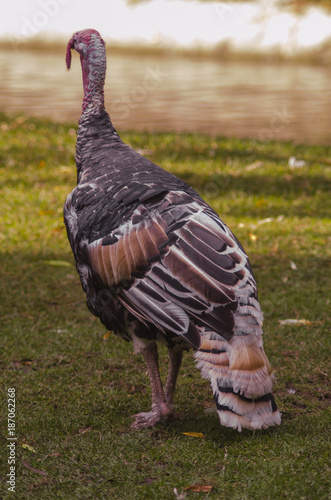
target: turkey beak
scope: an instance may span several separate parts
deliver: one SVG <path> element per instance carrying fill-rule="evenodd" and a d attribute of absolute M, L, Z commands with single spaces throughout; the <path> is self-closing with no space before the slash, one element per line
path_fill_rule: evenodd
<path fill-rule="evenodd" d="M 75 39 L 74 35 L 69 41 L 67 46 L 66 55 L 66 63 L 68 71 L 70 69 L 72 56 L 71 51 L 74 47 Z"/>

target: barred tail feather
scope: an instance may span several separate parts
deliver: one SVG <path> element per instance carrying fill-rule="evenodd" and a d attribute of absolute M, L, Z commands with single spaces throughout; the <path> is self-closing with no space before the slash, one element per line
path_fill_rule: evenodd
<path fill-rule="evenodd" d="M 263 349 L 261 337 L 255 334 L 253 340 L 251 335 L 234 337 L 230 342 L 220 340 L 220 336 L 212 332 L 201 332 L 202 342 L 200 347 L 195 353 L 197 364 L 203 377 L 210 380 L 221 424 L 241 431 L 242 428 L 255 429 L 263 429 L 273 425 L 279 425 L 282 420 L 271 392 L 273 381 L 272 370 Z"/>

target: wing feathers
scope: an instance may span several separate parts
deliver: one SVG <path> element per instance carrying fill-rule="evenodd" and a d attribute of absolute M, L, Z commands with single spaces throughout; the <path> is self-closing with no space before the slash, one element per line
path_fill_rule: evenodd
<path fill-rule="evenodd" d="M 152 223 L 148 225 L 148 232 L 149 236 L 153 242 L 157 249 L 161 249 L 169 240 L 169 239 L 163 228 L 157 220 L 153 220 L 153 222 Z"/>
<path fill-rule="evenodd" d="M 115 284 L 123 280 L 129 280 L 131 277 L 131 270 L 129 266 L 132 260 L 127 261 L 125 247 L 128 237 L 120 238 L 116 245 L 113 245 L 114 251 L 114 260 L 116 264 L 115 267 L 116 272 L 115 272 L 114 276 Z"/>
<path fill-rule="evenodd" d="M 146 261 L 155 259 L 159 254 L 158 248 L 155 244 L 154 240 L 150 236 L 148 227 L 143 227 L 139 230 L 137 230 L 137 235 L 139 242 L 140 246 L 142 249 Z"/>
<path fill-rule="evenodd" d="M 138 238 L 137 229 L 134 227 L 130 232 L 128 238 L 130 249 L 134 264 L 134 266 L 131 270 L 131 274 L 138 272 L 136 271 L 141 271 L 147 267 L 147 261 L 144 254 L 143 249 L 141 246 Z"/>
<path fill-rule="evenodd" d="M 163 247 L 170 240 L 157 220 L 148 223 L 144 221 L 138 225 L 127 224 L 121 229 L 121 233 L 116 237 L 107 237 L 95 241 L 87 246 L 87 250 L 89 262 L 93 270 L 97 272 L 104 284 L 111 286 L 118 285 L 124 280 L 130 281 L 136 276 L 147 270 L 150 262 L 157 260 L 167 250 Z M 107 245 L 107 241 L 112 242 Z"/>
<path fill-rule="evenodd" d="M 261 312 L 256 310 L 256 305 L 251 297 L 255 295 L 255 282 L 250 272 L 247 257 L 229 230 L 220 222 L 212 211 L 205 213 L 205 207 L 195 201 L 183 203 L 180 196 L 170 192 L 159 204 L 158 211 L 148 211 L 144 205 L 137 208 L 130 220 L 108 235 L 87 245 L 89 262 L 93 270 L 97 272 L 105 285 L 119 287 L 117 292 L 132 313 L 141 320 L 155 324 L 162 329 L 167 329 L 179 335 L 188 335 L 188 341 L 198 346 L 191 320 L 198 326 L 213 330 L 221 339 L 230 340 L 234 334 L 238 335 L 254 333 L 261 322 Z M 128 203 L 127 191 L 123 190 L 121 197 Z M 129 283 L 123 289 L 121 282 Z M 238 299 L 243 295 L 243 303 Z"/>
<path fill-rule="evenodd" d="M 113 271 L 112 260 L 110 254 L 110 247 L 108 246 L 104 246 L 104 248 L 101 244 L 101 247 L 97 254 L 100 255 L 101 258 L 98 264 L 105 275 L 106 277 L 106 283 L 109 285 L 113 285 L 114 281 L 114 275 Z"/>
<path fill-rule="evenodd" d="M 123 247 L 125 256 L 126 270 L 127 274 L 126 279 L 129 280 L 131 279 L 132 271 L 134 268 L 134 259 L 131 250 L 129 239 L 129 235 L 127 231 L 126 230 L 124 235 L 123 242 Z"/>
<path fill-rule="evenodd" d="M 107 275 L 103 264 L 102 255 L 102 246 L 100 245 L 95 244 L 90 246 L 90 258 L 94 263 L 94 267 L 104 283 L 108 283 Z"/>

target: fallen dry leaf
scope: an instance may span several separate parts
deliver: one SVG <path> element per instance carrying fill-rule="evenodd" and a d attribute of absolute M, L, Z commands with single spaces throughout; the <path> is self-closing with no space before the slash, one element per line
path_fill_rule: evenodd
<path fill-rule="evenodd" d="M 246 170 L 248 171 L 252 171 L 259 167 L 263 166 L 263 162 L 259 161 L 255 162 L 246 166 Z"/>
<path fill-rule="evenodd" d="M 109 332 L 108 330 L 103 336 L 103 340 L 107 340 L 111 334 L 110 330 Z"/>
<path fill-rule="evenodd" d="M 51 232 L 54 233 L 60 232 L 63 231 L 64 227 L 64 225 L 59 226 L 55 227 L 54 227 Z"/>
<path fill-rule="evenodd" d="M 249 233 L 249 237 L 251 240 L 251 241 L 255 242 L 257 240 L 257 236 L 255 234 L 251 233 Z"/>
<path fill-rule="evenodd" d="M 204 437 L 204 434 L 203 433 L 193 432 L 183 432 L 185 433 L 181 433 L 188 436 L 200 438 Z"/>
<path fill-rule="evenodd" d="M 55 213 L 55 211 L 53 210 L 48 210 L 44 209 L 46 210 L 41 210 L 39 211 L 39 215 L 54 215 Z"/>
<path fill-rule="evenodd" d="M 290 260 L 290 266 L 292 270 L 296 270 L 298 269 L 297 266 L 294 261 Z"/>
<path fill-rule="evenodd" d="M 51 266 L 56 267 L 68 267 L 72 268 L 73 266 L 70 262 L 62 260 L 44 260 L 43 263 L 44 263 Z"/>
<path fill-rule="evenodd" d="M 184 489 L 185 491 L 202 492 L 211 492 L 213 488 L 211 485 L 192 485 L 185 488 Z"/>
<path fill-rule="evenodd" d="M 295 350 L 296 351 L 284 351 L 281 353 L 283 357 L 294 357 L 298 358 L 299 356 L 299 351 Z"/>
<path fill-rule="evenodd" d="M 37 453 L 35 449 L 31 446 L 27 444 L 23 443 L 25 444 L 20 445 L 23 446 L 21 447 L 28 450 L 34 453 Z"/>
<path fill-rule="evenodd" d="M 260 225 L 261 225 L 272 222 L 273 221 L 275 220 L 271 217 L 269 217 L 258 221 L 257 224 Z"/>
<path fill-rule="evenodd" d="M 82 435 L 86 433 L 91 431 L 93 429 L 90 427 L 84 427 L 79 429 L 79 434 Z"/>
<path fill-rule="evenodd" d="M 304 319 L 287 319 L 283 320 L 279 320 L 279 323 L 282 325 L 309 325 L 313 324 L 308 320 Z"/>
<path fill-rule="evenodd" d="M 27 366 L 31 365 L 33 361 L 31 360 L 24 360 L 24 359 L 20 361 L 15 361 L 14 364 L 16 365 L 20 365 Z"/>

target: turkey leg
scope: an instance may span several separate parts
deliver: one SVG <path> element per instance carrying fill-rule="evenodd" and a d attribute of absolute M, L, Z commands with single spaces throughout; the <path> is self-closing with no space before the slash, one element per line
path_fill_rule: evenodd
<path fill-rule="evenodd" d="M 174 410 L 173 402 L 174 398 L 175 388 L 177 379 L 182 361 L 183 353 L 182 349 L 176 349 L 168 348 L 169 359 L 170 365 L 169 363 L 169 368 L 168 375 L 165 388 L 165 395 L 166 401 L 170 409 Z"/>
<path fill-rule="evenodd" d="M 130 427 L 134 429 L 141 429 L 141 428 L 154 426 L 158 422 L 162 420 L 166 420 L 173 415 L 173 410 L 166 401 L 159 370 L 158 355 L 156 343 L 152 342 L 141 351 L 145 359 L 151 384 L 152 396 L 152 407 L 150 412 L 144 412 L 134 415 L 135 419 L 134 423 Z"/>

